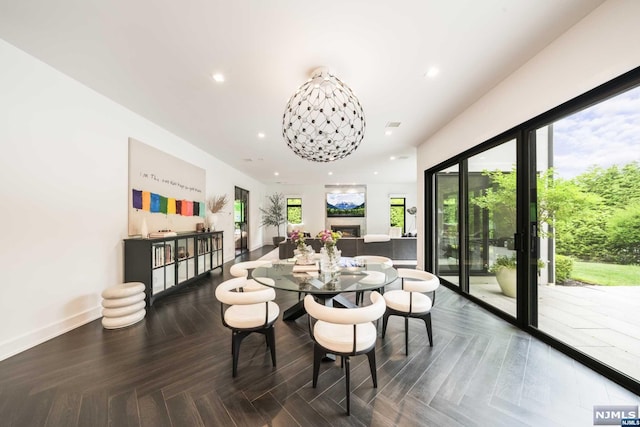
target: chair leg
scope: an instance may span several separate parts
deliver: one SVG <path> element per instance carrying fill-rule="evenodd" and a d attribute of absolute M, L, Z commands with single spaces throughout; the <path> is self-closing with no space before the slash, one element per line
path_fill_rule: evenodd
<path fill-rule="evenodd" d="M 245 335 L 237 332 L 232 333 L 232 376 L 235 378 L 237 375 L 237 369 L 239 354 L 240 345 Z"/>
<path fill-rule="evenodd" d="M 429 343 L 430 343 L 430 347 L 433 347 L 432 329 L 431 316 L 430 311 L 423 319 L 425 323 L 428 335 Z"/>
<path fill-rule="evenodd" d="M 409 326 L 408 321 L 408 317 L 405 317 L 405 350 L 407 357 L 409 352 L 408 349 L 408 340 L 409 342 L 408 336 Z"/>
<path fill-rule="evenodd" d="M 376 365 L 375 348 L 374 348 L 368 352 L 367 355 L 369 362 L 373 384 L 374 388 L 377 388 L 377 374 Z"/>
<path fill-rule="evenodd" d="M 384 340 L 385 336 L 387 327 L 388 319 L 390 315 L 391 314 L 387 311 L 386 310 L 383 316 L 383 324 L 382 337 Z"/>
<path fill-rule="evenodd" d="M 272 362 L 274 368 L 276 365 L 276 353 L 275 334 L 274 327 L 272 326 L 266 331 L 265 336 L 267 341 L 267 345 L 270 349 Z"/>
<path fill-rule="evenodd" d="M 346 370 L 345 374 L 346 380 L 346 399 L 347 415 L 350 415 L 350 359 L 348 356 L 344 356 Z"/>
<path fill-rule="evenodd" d="M 314 389 L 317 385 L 320 363 L 324 355 L 324 353 L 322 349 L 316 344 L 314 344 L 314 348 L 313 371 L 313 379 L 312 383 Z"/>

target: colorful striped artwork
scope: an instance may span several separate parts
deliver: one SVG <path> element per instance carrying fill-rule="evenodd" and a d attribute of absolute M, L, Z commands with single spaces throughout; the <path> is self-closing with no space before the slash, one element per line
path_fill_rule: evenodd
<path fill-rule="evenodd" d="M 169 198 L 158 194 L 140 190 L 132 189 L 132 205 L 134 209 L 155 213 L 174 214 L 185 216 L 194 216 L 205 217 L 206 211 L 204 202 L 181 200 L 177 200 L 174 198 Z"/>

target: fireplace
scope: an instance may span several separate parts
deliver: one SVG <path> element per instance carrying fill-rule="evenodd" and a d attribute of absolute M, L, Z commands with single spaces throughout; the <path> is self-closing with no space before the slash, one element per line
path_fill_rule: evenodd
<path fill-rule="evenodd" d="M 331 230 L 334 231 L 339 231 L 341 232 L 343 237 L 360 237 L 360 225 L 331 225 Z"/>

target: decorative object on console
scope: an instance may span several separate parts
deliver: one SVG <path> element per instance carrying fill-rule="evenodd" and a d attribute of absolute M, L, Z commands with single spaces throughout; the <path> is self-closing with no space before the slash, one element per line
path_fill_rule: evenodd
<path fill-rule="evenodd" d="M 350 88 L 332 74 L 327 67 L 320 67 L 313 71 L 310 79 L 299 88 L 291 97 L 287 103 L 283 117 L 283 135 L 288 146 L 300 157 L 307 160 L 318 162 L 329 162 L 341 159 L 349 155 L 358 147 L 364 136 L 365 124 L 364 113 L 359 101 Z"/>
<path fill-rule="evenodd" d="M 143 238 L 147 238 L 149 235 L 148 227 L 147 225 L 146 218 L 143 217 L 142 220 L 140 229 L 141 237 Z"/>
<path fill-rule="evenodd" d="M 175 231 L 167 230 L 158 230 L 160 231 L 150 233 L 148 234 L 149 238 L 163 238 L 168 237 L 177 236 L 177 233 Z"/>
<path fill-rule="evenodd" d="M 277 236 L 273 237 L 273 244 L 277 247 L 279 243 L 285 240 L 285 237 L 280 234 L 280 226 L 286 222 L 285 211 L 285 196 L 281 193 L 275 193 L 268 196 L 268 204 L 265 208 L 259 207 L 262 214 L 261 226 L 273 226 L 277 228 Z"/>
<path fill-rule="evenodd" d="M 210 214 L 207 215 L 207 221 L 210 229 L 215 231 L 218 223 L 218 213 L 222 211 L 228 202 L 227 195 L 223 194 L 224 195 L 215 195 L 211 197 L 207 200 L 207 209 L 209 210 Z"/>

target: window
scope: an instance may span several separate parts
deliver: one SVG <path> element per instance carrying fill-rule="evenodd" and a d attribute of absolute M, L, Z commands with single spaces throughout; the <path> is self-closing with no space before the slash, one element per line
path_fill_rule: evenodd
<path fill-rule="evenodd" d="M 390 227 L 400 227 L 403 235 L 406 232 L 405 227 L 405 211 L 406 203 L 405 198 L 390 198 Z"/>
<path fill-rule="evenodd" d="M 287 221 L 292 224 L 302 224 L 302 198 L 287 198 Z"/>

